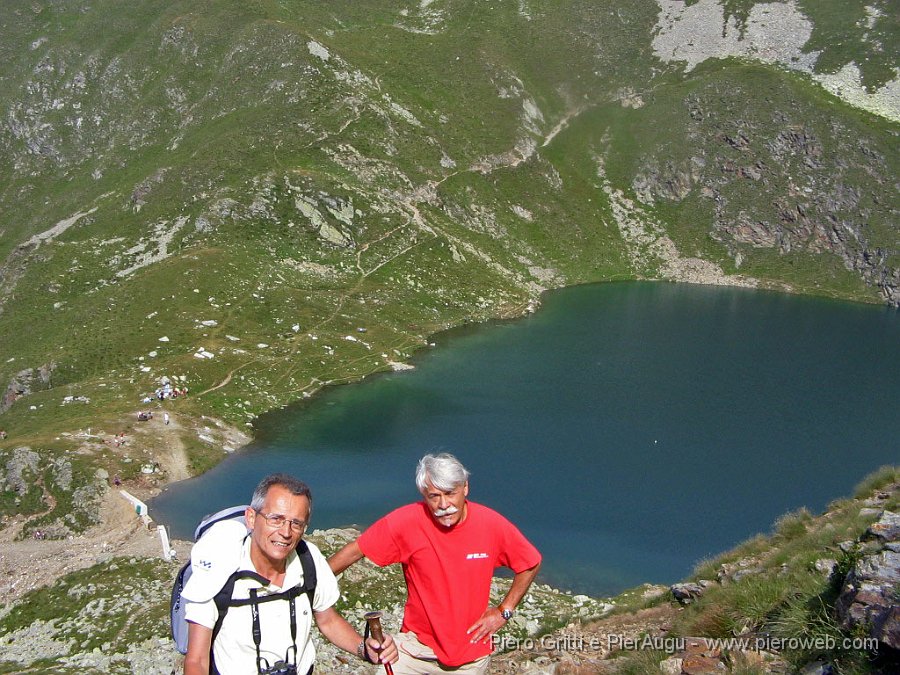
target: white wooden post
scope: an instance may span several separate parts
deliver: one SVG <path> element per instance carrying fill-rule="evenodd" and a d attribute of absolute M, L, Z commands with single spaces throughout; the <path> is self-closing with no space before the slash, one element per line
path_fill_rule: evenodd
<path fill-rule="evenodd" d="M 158 525 L 157 530 L 159 534 L 162 546 L 164 559 L 171 560 L 175 557 L 175 552 L 171 547 L 167 531 L 164 525 Z"/>

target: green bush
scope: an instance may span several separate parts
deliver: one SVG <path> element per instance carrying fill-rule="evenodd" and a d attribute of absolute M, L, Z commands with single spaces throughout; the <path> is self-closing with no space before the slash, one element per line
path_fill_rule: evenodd
<path fill-rule="evenodd" d="M 856 486 L 854 493 L 855 499 L 863 499 L 869 497 L 876 491 L 892 484 L 900 483 L 900 467 L 896 466 L 886 465 L 881 467 L 873 473 L 868 476 Z"/>

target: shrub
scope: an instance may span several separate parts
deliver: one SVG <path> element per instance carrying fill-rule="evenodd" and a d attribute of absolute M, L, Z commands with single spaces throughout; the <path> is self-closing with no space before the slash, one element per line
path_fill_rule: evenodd
<path fill-rule="evenodd" d="M 808 525 L 813 521 L 813 516 L 805 507 L 795 511 L 784 515 L 777 520 L 775 524 L 775 535 L 784 542 L 790 541 L 806 534 Z"/>
<path fill-rule="evenodd" d="M 854 496 L 857 499 L 863 499 L 868 497 L 875 491 L 892 484 L 900 482 L 900 467 L 887 465 L 881 467 L 861 481 L 855 489 Z"/>

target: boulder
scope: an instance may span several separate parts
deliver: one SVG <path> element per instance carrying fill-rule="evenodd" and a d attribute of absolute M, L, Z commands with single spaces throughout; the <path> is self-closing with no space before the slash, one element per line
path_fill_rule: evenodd
<path fill-rule="evenodd" d="M 831 558 L 822 558 L 815 561 L 814 566 L 815 570 L 827 578 L 833 574 L 838 562 Z"/>
<path fill-rule="evenodd" d="M 660 671 L 668 675 L 716 675 L 729 671 L 724 661 L 722 651 L 715 641 L 698 637 L 686 637 L 683 642 L 683 649 L 660 663 Z"/>
<path fill-rule="evenodd" d="M 723 584 L 738 581 L 744 577 L 760 573 L 762 568 L 758 559 L 754 557 L 747 557 L 731 563 L 723 563 L 717 572 L 718 581 Z"/>
<path fill-rule="evenodd" d="M 868 555 L 860 559 L 848 575 L 836 605 L 838 616 L 844 629 L 851 632 L 858 628 L 866 630 L 869 636 L 894 649 L 900 649 L 900 607 L 897 603 L 895 588 L 900 587 L 900 551 L 884 550 L 877 554 Z"/>
<path fill-rule="evenodd" d="M 682 673 L 686 675 L 717 675 L 720 673 L 724 673 L 728 670 L 725 665 L 718 657 L 701 654 L 689 654 L 684 659 L 682 665 Z"/>
<path fill-rule="evenodd" d="M 671 657 L 660 662 L 659 667 L 663 675 L 681 675 L 682 671 L 683 659 L 675 657 Z"/>
<path fill-rule="evenodd" d="M 18 495 L 24 495 L 36 481 L 41 458 L 39 454 L 26 445 L 13 450 L 12 456 L 7 462 L 5 468 L 5 479 L 4 484 L 0 486 L 5 490 L 11 491 Z"/>
<path fill-rule="evenodd" d="M 863 539 L 874 539 L 886 542 L 893 542 L 900 541 L 900 514 L 895 513 L 888 511 L 884 511 L 877 522 L 873 523 L 867 530 Z"/>
<path fill-rule="evenodd" d="M 678 583 L 671 586 L 670 590 L 672 594 L 679 603 L 684 604 L 688 604 L 702 595 L 704 589 L 699 583 Z"/>
<path fill-rule="evenodd" d="M 19 398 L 27 396 L 36 391 L 44 390 L 50 387 L 53 372 L 56 367 L 56 363 L 52 361 L 41 366 L 36 370 L 31 367 L 20 371 L 10 380 L 6 390 L 0 398 L 0 413 L 6 412 Z"/>

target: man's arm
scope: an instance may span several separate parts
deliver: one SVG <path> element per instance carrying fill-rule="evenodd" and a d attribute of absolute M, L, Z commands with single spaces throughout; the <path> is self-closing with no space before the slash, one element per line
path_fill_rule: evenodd
<path fill-rule="evenodd" d="M 505 624 L 506 620 L 502 617 L 500 609 L 495 607 L 488 607 L 482 615 L 467 631 L 470 636 L 470 642 L 475 643 L 483 640 L 488 641 L 492 634 Z M 504 609 L 514 610 L 525 595 L 541 567 L 540 562 L 533 567 L 515 574 L 513 581 L 508 592 L 499 605 Z"/>
<path fill-rule="evenodd" d="M 184 662 L 184 675 L 209 675 L 209 659 L 212 637 L 212 629 L 192 622 L 188 622 L 188 647 Z"/>
<path fill-rule="evenodd" d="M 364 556 L 356 540 L 347 544 L 328 559 L 328 563 L 333 573 L 337 576 L 349 567 L 364 557 Z"/>
<path fill-rule="evenodd" d="M 314 612 L 314 616 L 318 627 L 322 634 L 331 642 L 338 647 L 350 653 L 357 654 L 358 645 L 364 640 L 359 634 L 332 606 L 325 610 Z M 377 663 L 392 663 L 397 661 L 399 657 L 397 648 L 391 636 L 385 633 L 384 640 L 381 644 L 371 636 L 366 642 L 368 656 L 371 661 Z"/>

